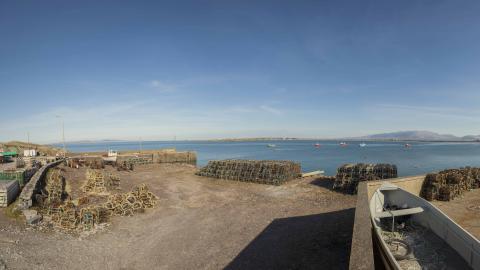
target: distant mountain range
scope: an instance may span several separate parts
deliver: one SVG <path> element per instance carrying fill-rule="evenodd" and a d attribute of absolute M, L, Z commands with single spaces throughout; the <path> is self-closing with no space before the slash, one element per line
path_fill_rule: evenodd
<path fill-rule="evenodd" d="M 365 136 L 355 137 L 331 138 L 316 138 L 274 137 L 264 137 L 242 138 L 228 138 L 222 139 L 200 140 L 189 140 L 192 141 L 222 141 L 226 142 L 257 141 L 291 140 L 366 140 L 373 141 L 377 140 L 382 141 L 452 141 L 457 142 L 480 141 L 480 135 L 469 135 L 461 137 L 449 134 L 441 134 L 429 131 L 413 130 L 411 131 L 402 131 L 386 133 L 374 134 Z M 67 144 L 78 144 L 101 143 L 124 142 L 133 142 L 133 140 L 125 140 L 106 139 L 102 140 L 90 140 L 68 141 Z M 55 143 L 51 145 L 60 145 L 63 143 Z"/>
<path fill-rule="evenodd" d="M 401 140 L 424 141 L 475 141 L 480 140 L 480 135 L 469 135 L 461 137 L 456 136 L 449 134 L 441 134 L 429 131 L 398 131 L 400 132 L 383 133 L 364 136 L 352 138 L 350 139 L 371 140 Z"/>

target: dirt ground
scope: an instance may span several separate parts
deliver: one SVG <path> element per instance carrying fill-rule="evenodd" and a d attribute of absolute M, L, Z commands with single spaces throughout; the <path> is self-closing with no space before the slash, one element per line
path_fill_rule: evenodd
<path fill-rule="evenodd" d="M 128 191 L 136 184 L 146 183 L 151 191 L 159 197 L 157 206 L 133 217 L 114 217 L 107 229 L 85 237 L 80 237 L 58 232 L 44 231 L 28 227 L 5 216 L 4 210 L 0 210 L 0 269 L 2 260 L 9 269 L 347 269 L 350 249 L 356 197 L 331 191 L 332 181 L 307 178 L 294 180 L 282 186 L 275 186 L 211 179 L 194 175 L 195 167 L 187 165 L 156 165 L 136 166 L 134 172 L 120 172 L 122 193 Z M 70 175 L 72 197 L 79 196 L 73 191 L 83 184 L 85 173 L 80 170 Z"/>
<path fill-rule="evenodd" d="M 433 204 L 439 208 L 452 219 L 470 233 L 478 239 L 480 239 L 480 189 L 475 189 L 464 193 L 463 197 L 460 197 L 448 202 L 434 201 Z"/>

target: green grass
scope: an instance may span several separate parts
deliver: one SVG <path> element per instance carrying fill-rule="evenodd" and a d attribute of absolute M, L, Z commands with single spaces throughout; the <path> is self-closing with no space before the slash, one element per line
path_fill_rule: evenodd
<path fill-rule="evenodd" d="M 15 219 L 20 219 L 22 217 L 21 214 L 23 212 L 16 210 L 16 207 L 15 207 L 18 200 L 17 198 L 17 201 L 16 201 L 12 203 L 7 207 L 5 209 L 5 215 L 10 218 Z"/>

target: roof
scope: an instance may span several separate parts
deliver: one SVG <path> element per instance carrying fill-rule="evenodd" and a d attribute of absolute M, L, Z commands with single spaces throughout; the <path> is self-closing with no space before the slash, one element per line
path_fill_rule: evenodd
<path fill-rule="evenodd" d="M 11 151 L 9 152 L 4 152 L 0 153 L 1 155 L 6 156 L 13 156 L 17 155 L 17 152 Z"/>

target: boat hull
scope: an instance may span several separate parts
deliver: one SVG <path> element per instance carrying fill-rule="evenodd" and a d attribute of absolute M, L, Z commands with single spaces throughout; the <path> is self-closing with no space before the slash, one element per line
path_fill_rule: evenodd
<path fill-rule="evenodd" d="M 400 215 L 411 210 L 409 217 L 411 220 L 432 232 L 441 239 L 457 253 L 464 260 L 467 265 L 473 269 L 480 269 L 480 242 L 473 236 L 452 220 L 436 207 L 427 201 L 404 190 L 387 182 L 374 193 L 370 202 L 371 219 L 374 232 L 374 241 L 377 243 L 378 251 L 387 269 L 401 269 L 398 262 L 390 251 L 387 244 L 381 234 L 382 231 L 380 221 L 381 218 L 385 218 L 387 212 L 391 213 L 393 221 L 395 217 L 394 212 Z M 408 210 L 403 211 L 385 211 L 385 205 L 408 206 Z M 416 209 L 422 209 L 422 211 L 416 211 Z"/>

